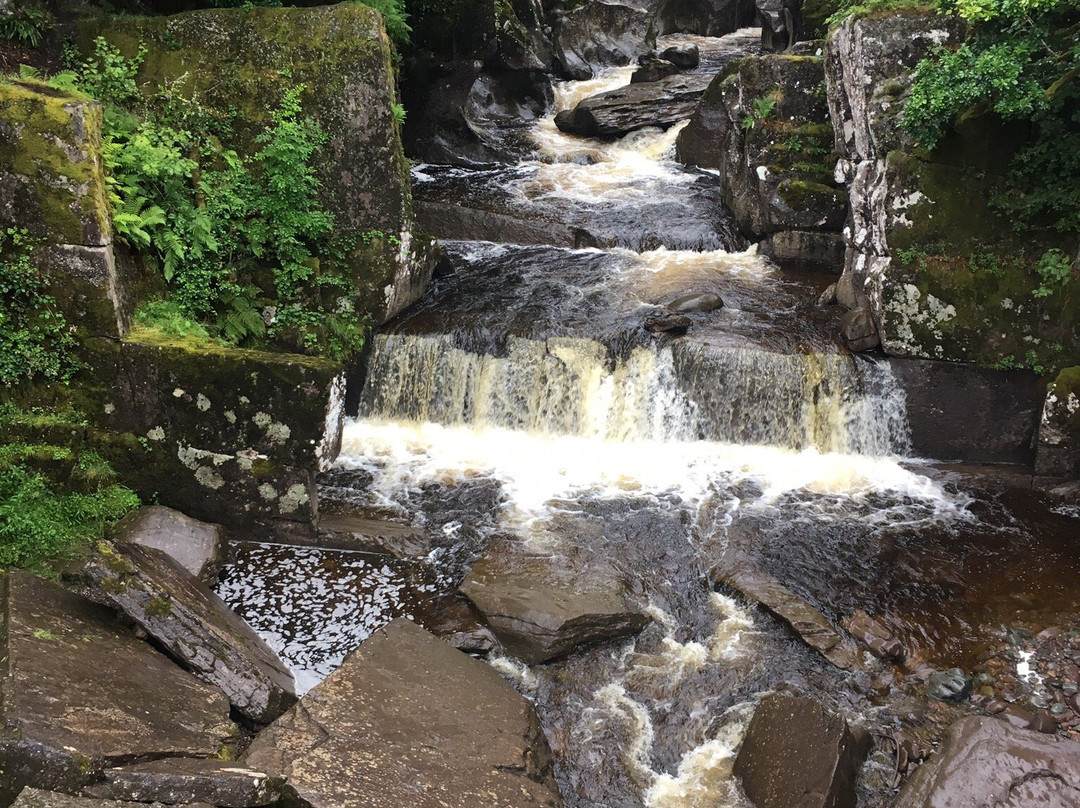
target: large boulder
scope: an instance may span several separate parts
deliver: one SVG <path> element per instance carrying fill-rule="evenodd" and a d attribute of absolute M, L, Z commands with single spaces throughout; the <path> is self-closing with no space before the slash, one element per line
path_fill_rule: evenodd
<path fill-rule="evenodd" d="M 460 590 L 472 601 L 507 650 L 529 664 L 541 663 L 567 654 L 585 644 L 631 635 L 643 629 L 649 620 L 627 602 L 624 582 L 616 570 L 601 559 L 577 555 L 570 557 L 534 556 L 515 550 L 509 545 L 496 545 L 476 562 Z"/>
<path fill-rule="evenodd" d="M 1018 728 L 996 718 L 970 716 L 959 721 L 952 726 L 940 750 L 931 761 L 919 767 L 900 793 L 894 808 L 947 808 L 961 805 L 973 808 L 1017 808 L 1040 805 L 1068 808 L 1080 808 L 1080 745 L 1074 741 L 1061 741 L 1033 731 Z"/>
<path fill-rule="evenodd" d="M 308 692 L 294 708 L 254 739 L 244 763 L 266 773 L 287 778 L 287 789 L 298 804 L 319 808 L 358 805 L 374 808 L 476 808 L 519 808 L 560 805 L 550 752 L 532 704 L 518 694 L 491 668 L 471 658 L 402 618 L 379 630 L 344 660 L 339 670 Z"/>
<path fill-rule="evenodd" d="M 633 84 L 583 99 L 573 110 L 563 111 L 556 118 L 556 124 L 563 132 L 590 137 L 616 138 L 645 127 L 667 128 L 690 117 L 710 82 L 710 77 L 696 74 L 681 74 L 653 82 Z"/>
<path fill-rule="evenodd" d="M 23 786 L 73 791 L 99 777 L 102 769 L 131 760 L 161 757 L 215 757 L 240 730 L 229 720 L 229 702 L 219 690 L 200 681 L 118 623 L 113 612 L 72 593 L 57 584 L 11 569 L 0 580 L 4 625 L 0 655 L 5 661 L 1 681 L 4 732 L 0 739 L 0 805 L 8 805 Z"/>
<path fill-rule="evenodd" d="M 100 105 L 79 94 L 61 91 L 39 82 L 13 79 L 0 82 L 0 229 L 25 228 L 39 242 L 34 261 L 49 280 L 48 290 L 82 336 L 117 337 L 123 335 L 129 316 L 114 256 L 101 142 L 102 112 Z"/>
<path fill-rule="evenodd" d="M 252 721 L 265 724 L 271 722 L 296 702 L 293 677 L 275 654 L 252 629 L 207 587 L 181 566 L 179 562 L 156 548 L 102 541 L 82 571 L 94 597 L 114 606 L 133 620 L 196 674 L 223 691 L 237 710 Z"/>
<path fill-rule="evenodd" d="M 833 131 L 824 97 L 824 66 L 820 56 L 750 56 L 731 64 L 714 79 L 688 126 L 678 135 L 677 158 L 684 163 L 718 170 L 725 199 L 743 233 L 753 238 L 784 234 L 770 241 L 774 256 L 782 260 L 806 260 L 802 247 L 815 246 L 811 258 L 819 262 L 834 260 L 837 250 L 815 244 L 809 233 L 839 244 L 847 209 L 847 193 L 834 182 Z"/>
<path fill-rule="evenodd" d="M 647 9 L 622 3 L 597 1 L 580 4 L 564 12 L 554 15 L 553 26 L 556 59 L 563 75 L 569 78 L 581 80 L 592 77 L 595 69 L 630 64 L 655 48 L 656 38 L 652 15 Z"/>
<path fill-rule="evenodd" d="M 1080 367 L 1070 367 L 1061 371 L 1052 384 L 1048 388 L 1038 434 L 1038 445 L 1036 459 L 1036 473 L 1048 477 L 1080 477 Z"/>
<path fill-rule="evenodd" d="M 658 34 L 681 33 L 688 33 L 714 37 L 731 33 L 740 28 L 753 25 L 756 18 L 756 8 L 754 0 L 665 0 L 659 4 L 657 15 Z"/>
<path fill-rule="evenodd" d="M 287 88 L 304 84 L 303 109 L 319 122 L 330 138 L 318 163 L 321 202 L 335 217 L 335 236 L 355 243 L 347 259 L 352 275 L 351 299 L 356 312 L 379 324 L 418 299 L 430 279 L 434 262 L 429 239 L 416 233 L 411 206 L 408 171 L 393 110 L 396 99 L 391 50 L 379 13 L 360 3 L 307 8 L 208 9 L 168 17 L 122 16 L 89 19 L 80 24 L 77 40 L 84 51 L 91 52 L 93 39 L 101 35 L 131 58 L 144 43 L 149 51 L 137 78 L 148 93 L 167 81 L 181 81 L 182 92 L 197 96 L 204 107 L 235 122 L 235 141 L 241 153 L 255 151 L 254 137 L 265 127 Z"/>
<path fill-rule="evenodd" d="M 227 555 L 222 526 L 193 519 L 178 511 L 159 505 L 141 507 L 129 514 L 116 525 L 112 532 L 113 540 L 122 543 L 132 543 L 159 549 L 179 562 L 187 571 L 209 585 L 216 581 Z"/>
<path fill-rule="evenodd" d="M 862 732 L 853 732 L 843 717 L 836 714 L 814 699 L 786 694 L 769 694 L 758 704 L 734 765 L 734 774 L 741 779 L 743 790 L 756 808 L 854 808 L 857 801 L 855 782 L 858 770 L 868 751 L 868 736 Z"/>

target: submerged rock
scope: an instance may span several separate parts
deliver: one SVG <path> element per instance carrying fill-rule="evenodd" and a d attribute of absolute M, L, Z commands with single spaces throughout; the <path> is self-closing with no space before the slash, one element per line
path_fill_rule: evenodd
<path fill-rule="evenodd" d="M 477 808 L 556 808 L 561 804 L 554 778 L 551 754 L 533 706 L 509 686 L 492 668 L 471 658 L 402 618 L 379 630 L 346 658 L 341 667 L 302 698 L 298 704 L 254 740 L 245 758 L 246 765 L 288 779 L 287 789 L 300 804 L 316 808 L 361 805 L 371 808 Z"/>
<path fill-rule="evenodd" d="M 791 626 L 809 645 L 817 650 L 831 663 L 845 670 L 858 670 L 863 667 L 854 643 L 835 629 L 821 613 L 766 572 L 756 567 L 745 553 L 730 546 L 725 552 L 719 564 L 710 571 L 710 577 L 714 582 L 730 586 L 759 603 Z"/>
<path fill-rule="evenodd" d="M 541 663 L 564 655 L 583 645 L 636 633 L 647 625 L 648 619 L 629 605 L 625 595 L 625 584 L 617 571 L 603 560 L 582 555 L 570 558 L 528 555 L 504 545 L 492 548 L 475 565 L 460 589 L 476 606 L 508 651 L 529 664 Z"/>
<path fill-rule="evenodd" d="M 556 125 L 564 132 L 590 137 L 620 137 L 630 132 L 647 127 L 667 128 L 689 117 L 693 112 L 710 81 L 710 76 L 676 75 L 659 81 L 630 85 L 583 99 L 567 116 L 562 113 L 556 117 Z"/>
<path fill-rule="evenodd" d="M 962 669 L 954 668 L 944 671 L 938 671 L 931 674 L 928 678 L 926 684 L 926 693 L 929 698 L 941 701 L 957 701 L 966 697 L 971 691 L 972 681 Z"/>
<path fill-rule="evenodd" d="M 859 610 L 842 623 L 843 627 L 857 640 L 866 646 L 877 657 L 884 660 L 901 662 L 908 656 L 904 647 L 880 621 L 868 615 L 865 611 Z"/>
<path fill-rule="evenodd" d="M 869 738 L 864 732 L 852 732 L 844 718 L 830 711 L 814 699 L 783 694 L 769 694 L 758 704 L 734 765 L 734 774 L 741 779 L 744 792 L 757 808 L 854 808 L 857 798 L 855 783 L 858 769 L 869 750 Z"/>
<path fill-rule="evenodd" d="M 94 596 L 124 612 L 201 678 L 221 688 L 238 711 L 256 723 L 270 723 L 296 701 L 292 676 L 277 656 L 252 629 L 207 587 L 187 572 L 178 562 L 157 549 L 131 544 L 125 545 L 102 542 L 82 572 Z"/>
<path fill-rule="evenodd" d="M 0 741 L 0 805 L 8 805 L 23 786 L 75 790 L 87 784 L 101 769 L 127 760 L 169 756 L 214 757 L 239 730 L 229 719 L 229 703 L 219 690 L 200 681 L 117 623 L 115 613 L 55 584 L 17 570 L 9 570 L 0 581 L 5 623 L 0 656 L 6 660 L 1 680 L 4 734 Z"/>
<path fill-rule="evenodd" d="M 970 716 L 954 724 L 940 750 L 930 761 L 919 767 L 902 790 L 893 808 L 945 808 L 962 805 L 974 808 L 1019 808 L 1037 805 L 1071 808 L 1080 807 L 1080 744 L 1073 741 L 1059 741 L 1037 733 L 1014 727 L 996 718 Z"/>
<path fill-rule="evenodd" d="M 177 561 L 189 572 L 207 584 L 215 582 L 227 556 L 222 526 L 199 521 L 173 509 L 158 505 L 141 507 L 130 514 L 117 524 L 112 534 L 113 540 L 122 543 L 132 543 L 159 549 Z"/>

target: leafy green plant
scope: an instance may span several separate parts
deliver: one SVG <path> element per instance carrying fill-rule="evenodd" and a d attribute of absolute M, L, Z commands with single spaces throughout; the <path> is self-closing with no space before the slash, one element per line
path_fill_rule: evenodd
<path fill-rule="evenodd" d="M 752 112 L 743 119 L 742 128 L 748 130 L 753 128 L 758 121 L 766 121 L 772 116 L 778 104 L 782 99 L 782 91 L 778 88 L 769 93 L 756 99 L 752 103 Z"/>
<path fill-rule="evenodd" d="M 405 11 L 405 6 L 402 0 L 364 0 L 363 4 L 375 9 L 382 17 L 388 34 L 398 50 L 409 45 L 412 30 L 408 23 L 409 14 Z"/>
<path fill-rule="evenodd" d="M 141 503 L 132 490 L 116 484 L 108 484 L 91 493 L 67 491 L 63 486 L 49 480 L 25 461 L 27 447 L 16 444 L 0 446 L 0 567 L 16 566 L 51 575 L 56 564 L 74 558 L 92 542 L 102 537 L 107 528 Z M 77 458 L 83 471 L 111 475 L 111 467 L 96 455 Z"/>
<path fill-rule="evenodd" d="M 45 9 L 32 6 L 16 7 L 14 10 L 0 15 L 0 39 L 34 48 L 40 46 L 45 32 L 53 22 L 51 16 Z"/>
<path fill-rule="evenodd" d="M 47 293 L 47 281 L 33 262 L 34 242 L 24 229 L 9 228 L 0 232 L 0 381 L 7 386 L 37 379 L 66 381 L 79 364 L 74 356 L 75 340 L 72 331 L 54 297 Z"/>
<path fill-rule="evenodd" d="M 179 304 L 170 300 L 148 301 L 138 307 L 133 318 L 134 324 L 138 329 L 150 330 L 169 337 L 202 341 L 209 341 L 211 337 L 205 325 L 191 319 Z"/>
<path fill-rule="evenodd" d="M 1052 249 L 1045 252 L 1036 263 L 1035 271 L 1040 281 L 1039 285 L 1032 293 L 1034 297 L 1041 298 L 1049 297 L 1064 286 L 1071 277 L 1073 266 L 1072 260 L 1060 249 Z"/>

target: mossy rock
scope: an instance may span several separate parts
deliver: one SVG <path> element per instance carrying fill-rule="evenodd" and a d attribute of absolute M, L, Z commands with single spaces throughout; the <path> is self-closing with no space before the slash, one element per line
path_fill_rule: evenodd
<path fill-rule="evenodd" d="M 887 353 L 976 363 L 999 367 L 1027 367 L 1042 371 L 1080 361 L 1080 278 L 1074 277 L 1047 296 L 1035 295 L 1042 282 L 1035 271 L 1036 260 L 1050 247 L 1059 247 L 1074 255 L 1080 243 L 1054 234 L 1015 233 L 1011 222 L 999 215 L 987 201 L 999 176 L 964 165 L 930 162 L 910 153 L 892 151 L 887 157 L 888 200 L 886 238 L 892 257 L 888 272 L 875 280 L 880 295 L 882 338 Z"/>
<path fill-rule="evenodd" d="M 181 81 L 181 93 L 199 98 L 201 104 L 233 129 L 230 145 L 246 156 L 258 150 L 255 141 L 288 90 L 303 83 L 303 111 L 318 121 L 330 139 L 315 160 L 322 186 L 319 202 L 335 217 L 334 237 L 357 246 L 345 263 L 354 283 L 352 303 L 358 314 L 377 324 L 417 298 L 430 278 L 429 240 L 414 232 L 409 174 L 394 113 L 396 94 L 391 48 L 378 13 L 367 6 L 352 3 L 312 8 L 217 9 L 189 12 L 169 17 L 108 17 L 85 20 L 79 25 L 77 41 L 84 53 L 92 53 L 94 37 L 102 36 L 131 59 L 145 43 L 149 51 L 137 77 L 141 89 L 149 95 L 166 82 Z M 373 232 L 385 236 L 375 246 L 363 244 L 362 237 Z"/>
<path fill-rule="evenodd" d="M 1080 365 L 1063 369 L 1049 386 L 1039 433 L 1039 444 L 1036 462 L 1037 474 L 1050 477 L 1080 477 Z"/>
<path fill-rule="evenodd" d="M 51 244 L 102 246 L 110 242 L 110 226 L 101 149 L 102 112 L 99 105 L 82 95 L 58 90 L 33 80 L 7 80 L 0 84 L 0 226 L 26 228 L 33 236 Z"/>

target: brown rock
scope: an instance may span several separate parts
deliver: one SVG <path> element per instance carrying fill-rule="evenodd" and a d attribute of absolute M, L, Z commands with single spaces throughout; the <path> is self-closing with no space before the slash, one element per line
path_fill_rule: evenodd
<path fill-rule="evenodd" d="M 507 650 L 529 664 L 536 664 L 562 656 L 582 645 L 637 633 L 649 620 L 629 605 L 625 597 L 625 585 L 617 571 L 603 560 L 583 554 L 569 559 L 529 555 L 516 551 L 509 545 L 493 546 L 475 565 L 459 591 L 473 602 Z"/>
<path fill-rule="evenodd" d="M 842 623 L 844 629 L 848 631 L 856 640 L 862 643 L 876 656 L 884 660 L 902 661 L 906 656 L 906 652 L 903 646 L 884 625 L 874 618 L 869 616 L 865 611 L 859 610 Z"/>
<path fill-rule="evenodd" d="M 1037 733 L 1014 727 L 996 718 L 971 716 L 954 723 L 937 756 L 918 769 L 900 793 L 894 808 L 949 808 L 954 805 L 969 808 L 1018 808 L 1038 805 L 1059 808 L 1080 808 L 1080 744 L 1070 741 L 1058 741 Z"/>
<path fill-rule="evenodd" d="M 301 804 L 315 808 L 362 806 L 369 808 L 523 808 L 560 806 L 550 752 L 531 703 L 514 691 L 492 668 L 458 651 L 402 618 L 373 633 L 333 674 L 305 695 L 295 707 L 256 737 L 246 757 L 246 764 L 274 776 L 287 777 L 289 790 Z"/>
<path fill-rule="evenodd" d="M 100 799 L 132 801 L 141 803 L 154 802 L 176 805 L 187 803 L 206 803 L 222 808 L 248 808 L 267 805 L 279 801 L 281 783 L 263 773 L 249 769 L 233 762 L 214 759 L 170 758 L 104 770 L 104 781 L 89 786 L 82 791 L 84 795 Z"/>
<path fill-rule="evenodd" d="M 741 778 L 744 792 L 757 808 L 854 808 L 856 801 L 855 781 L 858 768 L 869 750 L 868 737 L 862 733 L 853 733 L 844 719 L 813 699 L 781 694 L 770 694 L 761 701 L 756 709 L 734 767 L 734 774 Z"/>
<path fill-rule="evenodd" d="M 6 660 L 2 678 L 4 734 L 0 741 L 0 805 L 7 805 L 24 785 L 46 788 L 77 789 L 103 768 L 130 759 L 169 756 L 213 757 L 238 730 L 229 719 L 229 704 L 219 690 L 198 680 L 117 623 L 114 613 L 53 583 L 13 569 L 0 579 L 4 624 L 0 656 Z"/>
<path fill-rule="evenodd" d="M 13 804 L 13 808 L 148 808 L 145 803 L 105 800 L 75 796 L 30 788 L 25 788 Z M 214 808 L 205 804 L 190 804 L 182 808 Z M 162 808 L 162 803 L 152 803 L 152 808 Z"/>

